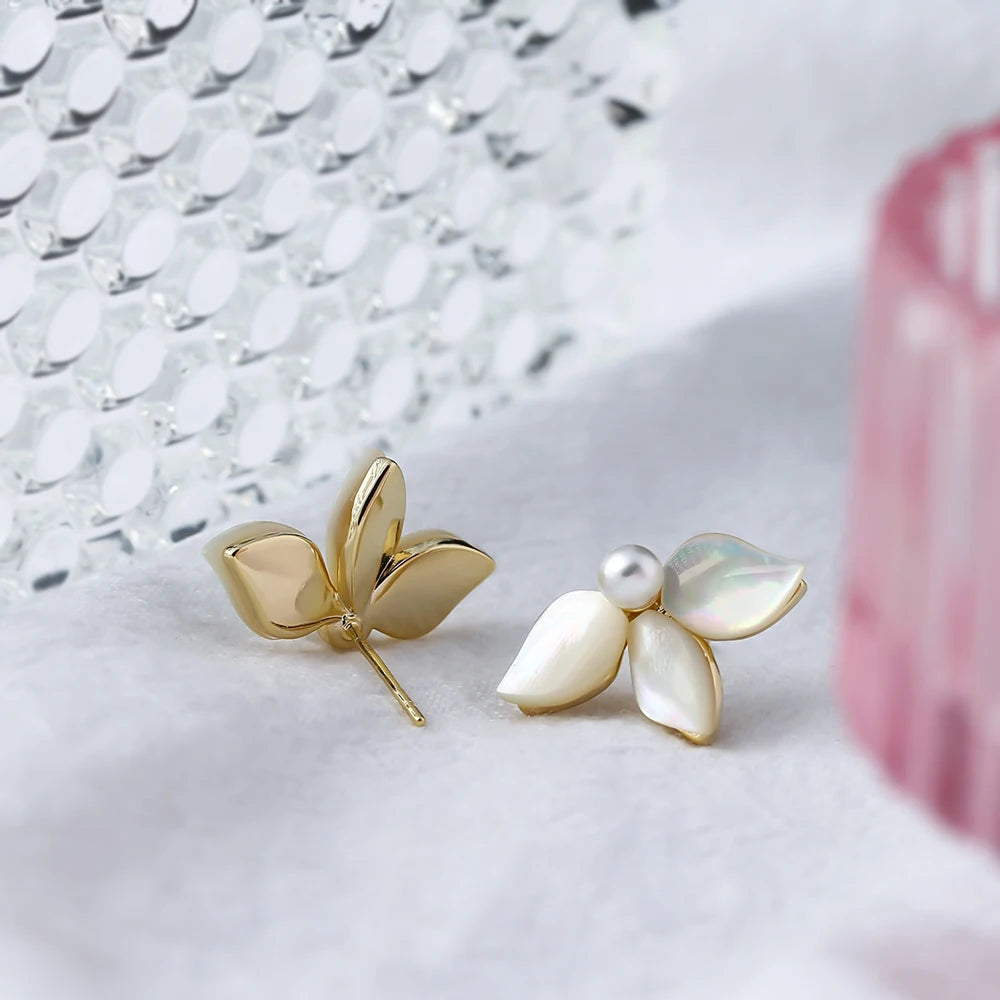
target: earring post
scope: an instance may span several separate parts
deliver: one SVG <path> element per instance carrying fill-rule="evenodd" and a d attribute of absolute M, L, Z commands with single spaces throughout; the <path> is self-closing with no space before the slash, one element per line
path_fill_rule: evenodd
<path fill-rule="evenodd" d="M 343 626 L 344 630 L 406 713 L 413 725 L 423 727 L 426 722 L 425 717 L 379 655 L 360 633 L 352 621 Z"/>

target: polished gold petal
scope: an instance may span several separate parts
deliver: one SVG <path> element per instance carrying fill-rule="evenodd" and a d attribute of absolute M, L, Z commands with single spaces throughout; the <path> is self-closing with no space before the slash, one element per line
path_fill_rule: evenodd
<path fill-rule="evenodd" d="M 358 617 L 364 616 L 376 584 L 382 564 L 394 554 L 400 539 L 406 504 L 405 482 L 398 465 L 380 453 L 373 453 L 365 457 L 348 476 L 334 505 L 327 535 L 327 552 L 336 589 L 341 598 Z"/>
<path fill-rule="evenodd" d="M 779 621 L 805 595 L 804 564 L 770 553 L 731 535 L 712 533 L 695 536 L 685 542 L 666 563 L 661 604 L 675 619 L 695 634 L 710 640 L 734 640 L 757 634 Z"/>
<path fill-rule="evenodd" d="M 308 538 L 289 526 L 275 522 L 259 521 L 240 525 L 216 537 L 204 549 L 205 557 L 220 577 L 238 614 L 253 631 L 268 638 L 295 638 L 312 632 L 328 621 L 344 613 L 344 609 L 335 592 L 319 550 Z"/>
<path fill-rule="evenodd" d="M 496 563 L 489 555 L 459 538 L 441 531 L 422 531 L 401 538 L 399 550 L 383 565 L 367 617 L 367 623 L 371 628 L 400 639 L 422 637 L 438 626 L 463 599 L 492 573 Z"/>

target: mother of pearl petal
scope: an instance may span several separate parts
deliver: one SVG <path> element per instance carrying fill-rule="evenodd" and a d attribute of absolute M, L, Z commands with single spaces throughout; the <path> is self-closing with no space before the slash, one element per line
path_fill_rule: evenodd
<path fill-rule="evenodd" d="M 574 591 L 561 596 L 547 608 L 532 627 L 512 665 L 497 688 L 500 697 L 519 706 L 525 713 L 553 711 L 579 703 L 597 694 L 610 684 L 617 674 L 624 649 L 628 622 L 624 612 L 610 603 L 601 593 L 594 591 Z"/>
<path fill-rule="evenodd" d="M 677 622 L 657 611 L 649 610 L 632 619 L 628 627 L 628 645 L 632 684 L 639 708 L 651 720 L 676 731 L 695 743 L 709 743 L 719 727 L 722 705 L 721 680 L 713 657 L 707 647 Z"/>
<path fill-rule="evenodd" d="M 672 616 L 693 632 L 709 640 L 732 640 L 752 635 L 770 626 L 783 616 L 803 579 L 805 564 L 769 553 L 738 538 L 725 534 L 712 533 L 695 536 L 680 546 L 667 562 L 661 604 Z"/>

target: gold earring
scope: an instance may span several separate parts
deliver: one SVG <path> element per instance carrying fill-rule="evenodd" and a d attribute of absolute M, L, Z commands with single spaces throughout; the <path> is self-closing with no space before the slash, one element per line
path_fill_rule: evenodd
<path fill-rule="evenodd" d="M 366 456 L 347 478 L 334 505 L 327 534 L 328 569 L 317 546 L 296 529 L 276 522 L 258 521 L 237 526 L 216 537 L 204 549 L 205 557 L 219 575 L 240 618 L 256 633 L 270 639 L 294 639 L 316 631 L 335 649 L 358 648 L 416 726 L 423 726 L 426 719 L 367 640 L 373 629 L 398 639 L 422 637 L 440 624 L 461 600 L 492 573 L 496 563 L 488 554 L 445 531 L 421 531 L 402 537 L 406 500 L 404 476 L 396 463 L 378 452 Z"/>
<path fill-rule="evenodd" d="M 614 550 L 605 557 L 598 572 L 600 591 L 575 591 L 562 595 L 541 614 L 497 690 L 499 695 L 532 716 L 578 705 L 603 691 L 616 677 L 627 646 L 633 687 L 639 709 L 646 717 L 698 745 L 712 742 L 722 719 L 722 682 L 709 641 L 735 640 L 758 634 L 784 617 L 805 595 L 804 564 L 768 553 L 734 536 L 713 533 L 695 536 L 681 545 L 664 566 L 650 549 L 630 544 Z"/>

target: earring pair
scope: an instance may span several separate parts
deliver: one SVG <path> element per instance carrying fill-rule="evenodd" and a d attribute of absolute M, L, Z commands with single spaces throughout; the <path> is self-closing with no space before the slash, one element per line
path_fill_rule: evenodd
<path fill-rule="evenodd" d="M 805 595 L 804 565 L 769 553 L 730 535 L 704 534 L 686 541 L 663 566 L 649 549 L 632 545 L 613 550 L 603 561 L 598 572 L 599 591 L 572 591 L 553 602 L 536 622 L 498 688 L 499 695 L 529 715 L 559 711 L 595 697 L 613 682 L 628 647 L 633 687 L 642 714 L 694 743 L 710 743 L 718 730 L 722 706 L 722 683 L 709 640 L 732 640 L 757 634 L 780 620 Z M 359 650 L 415 725 L 424 726 L 425 718 L 368 640 L 372 630 L 400 639 L 418 638 L 435 629 L 496 567 L 490 555 L 450 533 L 436 530 L 402 535 L 406 504 L 405 482 L 398 464 L 377 451 L 366 456 L 347 478 L 333 506 L 327 534 L 327 559 L 303 533 L 278 522 L 258 521 L 237 526 L 214 539 L 205 547 L 205 556 L 220 577 L 239 616 L 257 635 L 284 640 L 318 632 L 333 648 Z"/>

